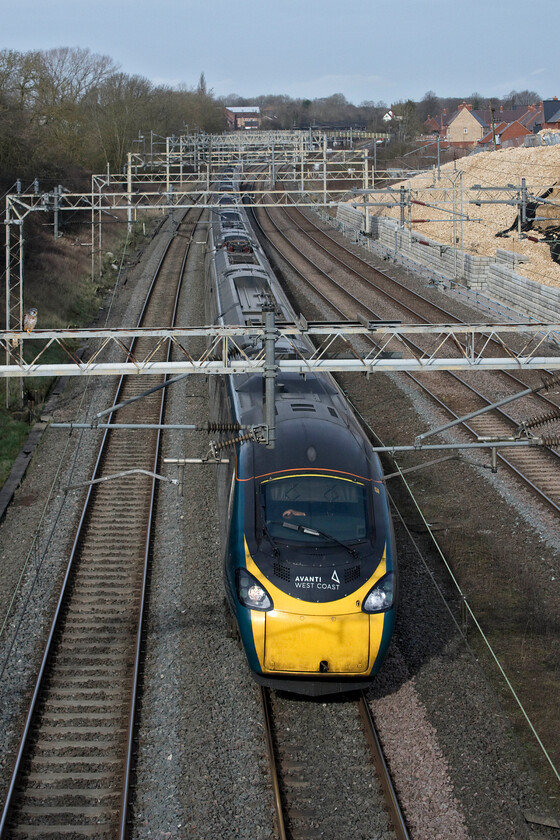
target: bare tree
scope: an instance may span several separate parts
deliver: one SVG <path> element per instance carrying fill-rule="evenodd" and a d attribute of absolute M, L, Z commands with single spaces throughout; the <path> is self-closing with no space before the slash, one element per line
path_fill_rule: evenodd
<path fill-rule="evenodd" d="M 90 151 L 94 165 L 97 169 L 104 168 L 107 161 L 113 170 L 118 170 L 122 167 L 127 152 L 132 149 L 133 141 L 137 139 L 139 128 L 144 122 L 144 118 L 149 109 L 153 87 L 150 81 L 140 76 L 131 76 L 121 73 L 115 73 L 103 81 L 101 85 L 91 91 L 88 98 L 88 111 L 91 128 L 90 142 Z M 92 143 L 96 148 L 91 148 Z"/>
<path fill-rule="evenodd" d="M 0 54 L 0 88 L 14 105 L 24 108 L 32 108 L 37 76 L 37 68 L 36 53 L 30 53 L 26 54 L 11 50 L 2 50 Z"/>
<path fill-rule="evenodd" d="M 417 109 L 418 117 L 421 122 L 425 122 L 430 116 L 433 117 L 441 113 L 441 101 L 433 90 L 425 92 L 423 99 L 419 104 Z"/>
<path fill-rule="evenodd" d="M 537 92 L 528 90 L 520 91 L 511 90 L 510 93 L 503 97 L 501 101 L 504 107 L 513 109 L 519 106 L 527 106 L 533 104 L 539 105 L 542 97 Z"/>
<path fill-rule="evenodd" d="M 37 53 L 37 67 L 36 90 L 37 104 L 46 108 L 69 103 L 78 104 L 90 90 L 99 86 L 117 71 L 118 67 L 109 57 L 92 53 L 87 49 L 62 47 Z"/>

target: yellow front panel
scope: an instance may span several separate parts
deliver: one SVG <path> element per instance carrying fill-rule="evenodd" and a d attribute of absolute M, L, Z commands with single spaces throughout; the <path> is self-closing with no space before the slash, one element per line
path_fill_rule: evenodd
<path fill-rule="evenodd" d="M 264 666 L 267 671 L 279 671 L 318 672 L 321 661 L 328 662 L 328 673 L 347 674 L 361 673 L 368 670 L 369 650 L 369 617 L 363 613 L 347 615 L 301 615 L 274 611 L 266 614 L 265 647 L 265 659 Z"/>
<path fill-rule="evenodd" d="M 301 598 L 295 598 L 274 585 L 271 580 L 264 576 L 253 560 L 245 541 L 246 568 L 262 585 L 272 598 L 275 608 L 279 612 L 299 613 L 304 612 L 309 615 L 323 616 L 332 614 L 341 616 L 361 610 L 362 601 L 376 581 L 380 579 L 387 572 L 385 549 L 383 556 L 372 577 L 364 584 L 349 595 L 331 601 L 318 603 Z M 307 591 L 302 589 L 302 594 Z"/>
<path fill-rule="evenodd" d="M 369 590 L 386 572 L 385 554 L 371 578 L 351 594 L 332 601 L 318 603 L 299 599 L 285 593 L 264 576 L 254 562 L 245 542 L 246 567 L 265 588 L 273 600 L 274 608 L 271 612 L 251 611 L 253 639 L 257 656 L 263 672 L 306 672 L 319 673 L 319 664 L 323 659 L 329 663 L 329 673 L 344 674 L 357 674 L 371 671 L 379 651 L 384 625 L 385 614 L 370 615 L 362 612 L 361 605 Z"/>

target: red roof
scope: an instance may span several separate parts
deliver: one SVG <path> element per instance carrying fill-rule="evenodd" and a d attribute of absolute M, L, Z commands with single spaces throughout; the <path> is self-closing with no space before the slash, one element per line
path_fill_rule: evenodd
<path fill-rule="evenodd" d="M 493 143 L 495 135 L 497 144 L 503 144 L 507 142 L 516 140 L 532 133 L 526 126 L 522 125 L 520 121 L 516 120 L 517 121 L 509 122 L 502 121 L 496 124 L 494 128 L 494 132 L 487 133 L 484 137 L 479 140 L 479 145 L 489 145 Z"/>

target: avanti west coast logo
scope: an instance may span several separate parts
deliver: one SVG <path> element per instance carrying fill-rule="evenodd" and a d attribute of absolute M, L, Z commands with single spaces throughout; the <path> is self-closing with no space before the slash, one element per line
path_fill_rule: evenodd
<path fill-rule="evenodd" d="M 312 589 L 323 590 L 327 589 L 332 590 L 338 590 L 340 586 L 340 580 L 336 570 L 334 570 L 330 579 L 331 580 L 324 580 L 322 575 L 317 576 L 299 575 L 295 576 L 294 584 L 296 588 L 307 589 Z"/>

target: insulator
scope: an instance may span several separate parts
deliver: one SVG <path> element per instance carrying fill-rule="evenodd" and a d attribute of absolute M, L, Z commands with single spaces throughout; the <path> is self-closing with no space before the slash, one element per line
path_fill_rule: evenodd
<path fill-rule="evenodd" d="M 207 431 L 215 433 L 218 432 L 233 432 L 241 430 L 241 425 L 235 422 L 229 423 L 224 423 L 210 422 L 210 420 L 207 424 Z"/>
<path fill-rule="evenodd" d="M 255 439 L 253 434 L 249 432 L 243 435 L 224 441 L 217 443 L 213 441 L 212 448 L 214 452 L 218 452 L 224 449 L 229 448 L 233 448 L 237 443 L 241 443 L 249 441 L 254 441 Z"/>
<path fill-rule="evenodd" d="M 229 346 L 227 350 L 227 358 L 230 360 L 236 357 L 241 357 L 241 353 L 239 348 L 234 346 Z M 223 358 L 222 354 L 212 354 L 208 356 L 208 360 L 215 362 L 221 362 Z"/>
<path fill-rule="evenodd" d="M 536 415 L 524 421 L 522 425 L 525 429 L 531 428 L 556 420 L 560 420 L 560 408 L 553 409 L 540 415 Z"/>
<path fill-rule="evenodd" d="M 544 387 L 548 390 L 553 387 L 560 384 L 560 370 L 552 374 L 542 374 L 542 379 Z"/>
<path fill-rule="evenodd" d="M 560 435 L 547 435 L 541 437 L 542 444 L 547 447 L 560 447 Z"/>

